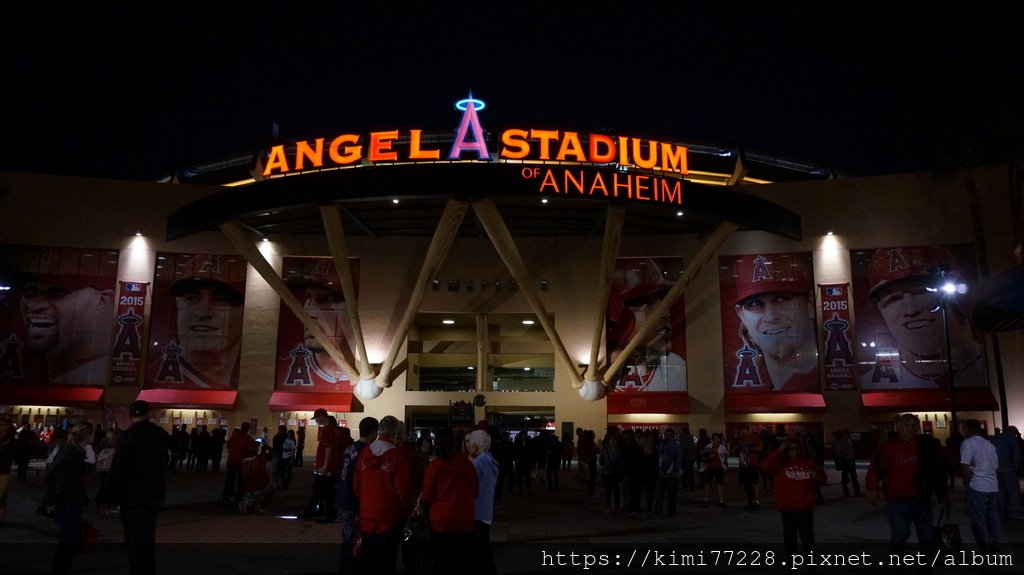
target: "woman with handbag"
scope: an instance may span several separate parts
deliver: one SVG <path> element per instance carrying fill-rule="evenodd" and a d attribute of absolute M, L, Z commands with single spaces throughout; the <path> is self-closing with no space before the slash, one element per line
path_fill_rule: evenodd
<path fill-rule="evenodd" d="M 436 459 L 432 460 L 426 470 L 420 502 L 427 510 L 431 534 L 430 540 L 435 562 L 435 573 L 450 573 L 461 572 L 460 561 L 464 563 L 464 551 L 472 539 L 475 517 L 475 503 L 479 488 L 476 469 L 465 453 L 456 453 L 454 434 L 450 428 L 438 432 L 435 439 Z"/>
<path fill-rule="evenodd" d="M 51 515 L 57 524 L 58 543 L 52 564 L 51 573 L 56 574 L 69 573 L 75 556 L 82 542 L 85 523 L 83 519 L 83 510 L 89 501 L 86 492 L 86 481 L 87 467 L 85 449 L 93 434 L 92 425 L 87 423 L 79 423 L 74 426 L 68 434 L 66 445 L 59 451 L 47 476 L 46 483 L 47 487 L 43 505 L 47 513 Z"/>

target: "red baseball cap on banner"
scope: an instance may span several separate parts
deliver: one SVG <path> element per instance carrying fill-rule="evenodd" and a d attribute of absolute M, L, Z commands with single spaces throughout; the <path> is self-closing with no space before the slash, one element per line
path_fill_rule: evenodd
<path fill-rule="evenodd" d="M 320 260 L 315 266 L 309 275 L 296 274 L 288 276 L 285 280 L 286 284 L 293 286 L 305 287 L 310 286 L 322 288 L 343 296 L 341 284 L 337 269 L 333 258 L 326 258 Z"/>
<path fill-rule="evenodd" d="M 232 283 L 232 268 L 237 266 L 244 273 L 244 264 L 228 261 L 227 256 L 211 255 L 195 255 L 187 262 L 182 272 L 182 276 L 175 280 L 169 288 L 171 295 L 178 296 L 191 287 L 208 287 L 212 285 L 226 290 L 240 300 L 244 298 L 242 294 Z M 244 275 L 240 279 L 244 282 Z"/>
<path fill-rule="evenodd" d="M 733 303 L 737 304 L 750 297 L 765 293 L 778 293 L 807 294 L 812 288 L 812 278 L 803 257 L 795 254 L 773 254 L 771 255 L 741 256 L 734 261 L 733 268 L 734 288 Z"/>
<path fill-rule="evenodd" d="M 875 297 L 877 291 L 891 282 L 908 278 L 936 276 L 941 265 L 953 270 L 956 262 L 949 250 L 941 246 L 919 246 L 911 247 L 881 248 L 876 250 L 871 257 L 869 269 L 870 297 Z"/>
<path fill-rule="evenodd" d="M 621 286 L 618 294 L 613 294 L 618 300 L 627 303 L 632 301 L 641 300 L 651 296 L 660 296 L 668 292 L 674 286 L 674 279 L 668 279 L 654 259 L 646 258 L 634 264 L 627 269 L 621 269 Z M 617 276 L 620 272 L 618 269 Z"/>
<path fill-rule="evenodd" d="M 28 273 L 23 275 L 20 279 L 23 287 L 33 284 L 42 284 L 50 286 L 60 286 L 71 292 L 90 287 L 100 290 L 107 289 L 111 289 L 101 285 L 105 279 L 112 284 L 112 278 L 102 278 L 94 276 L 87 276 L 75 274 Z"/>

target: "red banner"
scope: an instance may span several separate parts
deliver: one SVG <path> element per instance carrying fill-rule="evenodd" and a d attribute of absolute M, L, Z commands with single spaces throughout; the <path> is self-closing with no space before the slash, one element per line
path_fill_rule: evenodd
<path fill-rule="evenodd" d="M 47 385 L 102 386 L 106 379 L 114 329 L 114 302 L 119 252 L 107 249 L 86 249 L 37 246 L 0 245 L 0 284 L 8 288 L 0 290 L 0 385 Z"/>
<path fill-rule="evenodd" d="M 275 389 L 281 391 L 298 391 L 353 392 L 352 384 L 323 347 L 304 327 L 298 318 L 281 302 L 279 314 Z M 341 288 L 341 281 L 332 258 L 285 257 L 283 262 L 284 268 L 283 278 L 305 310 L 317 323 L 320 328 L 342 352 L 351 365 L 356 365 L 351 350 L 353 340 L 347 308 Z M 358 293 L 359 277 L 359 259 L 349 259 L 349 267 L 354 286 Z"/>
<path fill-rule="evenodd" d="M 117 319 L 118 329 L 112 356 L 110 384 L 117 386 L 138 386 L 141 380 L 142 354 L 142 330 L 145 314 L 145 305 L 148 294 L 149 282 L 136 282 L 120 281 L 117 302 Z"/>
<path fill-rule="evenodd" d="M 850 293 L 849 284 L 836 284 L 820 285 L 822 333 L 824 340 L 824 382 L 829 390 L 855 390 L 856 370 L 852 350 L 852 339 L 850 308 Z"/>
<path fill-rule="evenodd" d="M 817 347 L 812 259 L 809 252 L 796 253 L 720 256 L 720 288 L 725 390 L 726 394 L 784 392 L 819 393 L 821 389 Z"/>
<path fill-rule="evenodd" d="M 241 345 L 247 263 L 241 256 L 202 254 L 175 254 L 158 252 L 154 278 L 145 387 L 171 389 L 237 389 Z"/>
<path fill-rule="evenodd" d="M 686 400 L 687 383 L 686 376 L 685 303 L 681 297 L 670 306 L 667 313 L 657 318 L 650 314 L 675 284 L 683 269 L 683 259 L 676 257 L 653 258 L 619 258 L 616 262 L 606 316 L 606 339 L 609 358 L 615 360 L 644 324 L 649 321 L 657 323 L 657 329 L 634 349 L 616 379 L 613 396 L 623 405 L 632 405 L 640 411 L 622 411 L 618 413 L 660 413 L 665 411 L 657 405 L 640 406 L 630 401 L 628 394 L 662 392 Z M 642 400 L 640 404 L 650 403 Z"/>
<path fill-rule="evenodd" d="M 967 297 L 976 282 L 974 247 L 966 245 L 904 246 L 851 251 L 853 299 L 857 312 L 857 357 L 859 364 L 859 382 L 861 391 L 886 391 L 906 389 L 949 389 L 949 373 L 953 374 L 956 387 L 988 387 L 984 336 L 972 325 Z M 952 289 L 948 293 L 942 290 L 948 281 Z M 947 347 L 952 353 L 947 359 Z"/>

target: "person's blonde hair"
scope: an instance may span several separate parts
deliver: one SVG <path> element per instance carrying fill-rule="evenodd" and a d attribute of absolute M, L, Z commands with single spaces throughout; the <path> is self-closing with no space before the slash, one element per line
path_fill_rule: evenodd
<path fill-rule="evenodd" d="M 69 441 L 77 445 L 82 445 L 90 440 L 91 440 L 93 432 L 93 424 L 85 422 L 81 422 L 74 425 L 69 432 L 68 437 Z"/>

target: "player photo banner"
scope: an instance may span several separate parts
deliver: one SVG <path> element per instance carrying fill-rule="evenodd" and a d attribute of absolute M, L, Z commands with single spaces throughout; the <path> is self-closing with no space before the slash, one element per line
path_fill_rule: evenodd
<path fill-rule="evenodd" d="M 236 255 L 158 253 L 152 295 L 150 341 L 148 351 L 145 387 L 177 389 L 237 389 L 247 261 Z"/>
<path fill-rule="evenodd" d="M 685 321 L 685 303 L 682 297 L 670 306 L 668 313 L 658 319 L 649 314 L 661 301 L 679 278 L 683 268 L 683 259 L 676 257 L 654 258 L 618 258 L 614 269 L 606 319 L 606 339 L 608 356 L 613 362 L 646 321 L 656 321 L 657 325 L 649 340 L 638 345 L 631 354 L 615 381 L 614 392 L 608 396 L 610 404 L 619 402 L 624 409 L 626 404 L 633 405 L 636 409 L 615 410 L 616 413 L 644 413 L 665 411 L 642 401 L 631 401 L 628 395 L 643 392 L 657 392 L 661 395 L 684 396 L 687 391 Z"/>
<path fill-rule="evenodd" d="M 957 387 L 983 387 L 988 385 L 983 334 L 974 329 L 965 307 L 976 279 L 974 247 L 966 244 L 941 246 L 904 246 L 851 250 L 851 263 L 853 282 L 853 301 L 857 312 L 856 349 L 861 392 L 909 389 L 948 389 L 950 371 Z M 947 361 L 945 327 L 943 313 L 945 307 L 949 331 L 950 361 Z M 948 292 L 942 288 L 947 284 L 951 287 Z"/>
<path fill-rule="evenodd" d="M 142 328 L 144 321 L 146 300 L 149 286 L 148 282 L 139 282 L 119 281 L 120 288 L 117 303 L 117 311 L 116 320 L 118 327 L 114 342 L 111 369 L 110 384 L 116 386 L 138 386 L 141 380 L 142 354 Z"/>
<path fill-rule="evenodd" d="M 341 287 L 341 281 L 333 258 L 285 257 L 283 261 L 283 279 L 308 314 L 346 357 L 350 365 L 356 365 L 351 350 L 353 341 L 347 307 Z M 324 348 L 304 327 L 298 318 L 281 302 L 279 314 L 275 384 L 275 391 L 290 391 L 353 392 L 353 384 L 339 368 Z M 349 267 L 355 289 L 358 293 L 359 259 L 349 259 Z"/>
<path fill-rule="evenodd" d="M 15 245 L 0 245 L 0 380 L 0 384 L 101 386 L 107 380 L 108 366 L 115 330 L 115 292 L 119 255 L 118 250 Z"/>
<path fill-rule="evenodd" d="M 856 370 L 852 350 L 852 327 L 849 298 L 850 292 L 848 283 L 823 285 L 819 286 L 821 299 L 821 311 L 822 331 L 824 342 L 824 375 L 826 388 L 830 390 L 856 390 Z"/>
<path fill-rule="evenodd" d="M 821 387 L 818 361 L 812 260 L 810 252 L 775 254 L 756 254 L 720 257 L 720 287 L 725 393 L 820 392 Z"/>

